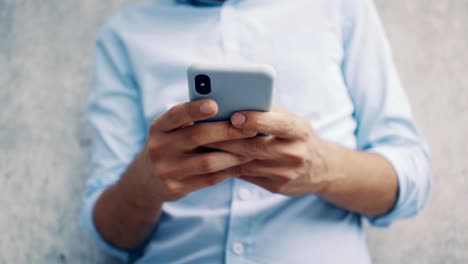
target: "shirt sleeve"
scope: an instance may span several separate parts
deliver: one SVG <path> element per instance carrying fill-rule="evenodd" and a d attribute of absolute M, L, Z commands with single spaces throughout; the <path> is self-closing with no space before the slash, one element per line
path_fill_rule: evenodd
<path fill-rule="evenodd" d="M 372 218 L 368 217 L 371 224 L 377 226 L 387 226 L 395 220 L 409 217 L 415 215 L 425 204 L 429 196 L 431 188 L 431 177 L 430 160 L 428 148 L 424 140 L 416 128 L 412 118 L 409 103 L 395 68 L 390 48 L 374 4 L 371 0 L 344 0 L 343 40 L 345 53 L 342 68 L 343 74 L 355 107 L 355 117 L 358 123 L 356 134 L 358 149 L 379 154 L 386 158 L 393 166 L 398 176 L 399 192 L 397 200 L 392 210 L 384 215 Z"/>
<path fill-rule="evenodd" d="M 88 106 L 88 116 L 95 129 L 95 137 L 93 143 L 91 171 L 83 201 L 83 205 L 80 220 L 80 225 L 97 243 L 103 250 L 123 261 L 130 261 L 132 252 L 117 248 L 104 240 L 96 228 L 93 219 L 93 209 L 100 195 L 106 188 L 115 183 L 143 146 L 146 135 L 139 90 L 134 79 L 124 44 L 118 34 L 108 25 L 101 30 L 96 43 L 95 61 L 93 79 Z"/>

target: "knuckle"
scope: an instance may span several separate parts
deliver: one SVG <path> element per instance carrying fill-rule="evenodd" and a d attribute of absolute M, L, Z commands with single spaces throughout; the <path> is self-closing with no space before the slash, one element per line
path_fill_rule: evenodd
<path fill-rule="evenodd" d="M 237 166 L 235 170 L 236 173 L 240 175 L 251 175 L 252 171 L 250 167 L 246 165 L 242 165 L 244 166 Z"/>
<path fill-rule="evenodd" d="M 150 139 L 147 143 L 147 150 L 150 157 L 152 158 L 157 155 L 157 154 L 159 151 L 158 146 L 157 146 L 155 141 L 151 140 Z"/>
<path fill-rule="evenodd" d="M 218 179 L 217 175 L 214 175 L 210 177 L 206 177 L 205 180 L 205 185 L 208 186 L 212 186 L 216 184 L 217 184 L 218 180 Z"/>
<path fill-rule="evenodd" d="M 281 191 L 281 185 L 277 184 L 273 184 L 273 186 L 271 187 L 274 193 L 280 193 Z"/>
<path fill-rule="evenodd" d="M 175 181 L 169 181 L 167 184 L 166 188 L 168 193 L 173 196 L 178 196 L 183 195 L 183 186 L 179 183 Z"/>
<path fill-rule="evenodd" d="M 232 176 L 233 175 L 241 175 L 241 173 L 240 169 L 241 165 L 237 165 L 239 166 L 230 167 L 230 168 L 224 170 L 227 174 Z"/>
<path fill-rule="evenodd" d="M 289 175 L 285 174 L 287 173 L 281 172 L 272 172 L 271 175 L 273 177 L 280 181 L 288 181 L 290 179 Z"/>
<path fill-rule="evenodd" d="M 157 141 L 153 140 L 149 140 L 151 141 L 148 141 L 148 153 L 152 160 L 154 161 L 155 158 L 159 156 L 163 152 L 163 148 L 162 144 Z"/>
<path fill-rule="evenodd" d="M 188 145 L 193 147 L 198 146 L 199 146 L 200 142 L 200 138 L 199 137 L 200 133 L 200 129 L 197 127 L 193 127 L 189 132 L 188 130 L 186 134 L 185 132 L 185 140 Z"/>
<path fill-rule="evenodd" d="M 258 141 L 260 140 L 256 140 L 251 142 L 250 142 L 248 147 L 248 151 L 252 154 L 256 155 L 265 153 L 267 151 L 267 147 L 265 143 L 266 142 Z"/>
<path fill-rule="evenodd" d="M 271 187 L 273 193 L 280 193 L 280 187 L 274 186 Z"/>
<path fill-rule="evenodd" d="M 236 157 L 238 165 L 239 164 L 243 164 L 252 160 L 250 157 L 238 155 Z"/>
<path fill-rule="evenodd" d="M 272 185 L 268 187 L 268 190 L 273 193 L 280 193 L 281 189 L 281 186 L 276 184 L 272 184 Z"/>
<path fill-rule="evenodd" d="M 172 174 L 172 170 L 169 166 L 163 165 L 158 165 L 156 166 L 155 167 L 155 172 L 156 174 L 160 179 L 165 180 L 169 178 Z"/>
<path fill-rule="evenodd" d="M 235 132 L 237 132 L 235 127 L 232 126 L 228 124 L 226 124 L 225 127 L 224 132 L 225 130 L 226 134 L 225 137 L 229 139 L 234 138 L 235 138 L 238 133 Z"/>
<path fill-rule="evenodd" d="M 177 108 L 177 106 L 174 106 L 170 108 L 166 113 L 166 115 L 169 121 L 173 122 L 177 120 L 178 116 L 177 111 L 178 113 Z"/>
<path fill-rule="evenodd" d="M 286 159 L 293 163 L 293 164 L 302 166 L 303 165 L 306 163 L 306 160 L 304 156 L 299 154 L 286 154 Z"/>
<path fill-rule="evenodd" d="M 199 166 L 199 170 L 203 173 L 211 172 L 212 171 L 214 167 L 213 163 L 211 159 L 207 157 L 204 157 L 200 162 Z"/>
<path fill-rule="evenodd" d="M 291 176 L 288 170 L 278 169 L 270 171 L 269 175 L 275 179 L 276 181 L 280 182 L 289 181 L 291 178 Z"/>
<path fill-rule="evenodd" d="M 156 121 L 157 119 L 153 121 L 150 126 L 149 130 L 150 134 L 153 134 L 157 132 L 158 130 L 158 123 Z"/>

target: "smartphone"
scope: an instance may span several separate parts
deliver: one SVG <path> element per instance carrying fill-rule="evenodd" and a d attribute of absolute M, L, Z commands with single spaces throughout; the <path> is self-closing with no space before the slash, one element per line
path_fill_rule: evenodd
<path fill-rule="evenodd" d="M 274 89 L 275 71 L 272 66 L 261 64 L 193 64 L 188 68 L 187 72 L 190 101 L 205 99 L 212 99 L 218 103 L 218 114 L 214 117 L 203 121 L 205 122 L 220 121 L 230 120 L 233 113 L 240 111 L 270 111 L 272 106 Z"/>

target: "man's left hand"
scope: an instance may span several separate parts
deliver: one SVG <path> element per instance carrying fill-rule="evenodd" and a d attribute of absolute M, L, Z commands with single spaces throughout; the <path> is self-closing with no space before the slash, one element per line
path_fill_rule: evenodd
<path fill-rule="evenodd" d="M 271 112 L 261 112 L 247 111 L 235 113 L 231 118 L 231 122 L 234 127 L 259 133 L 266 133 L 272 136 L 258 136 L 253 138 L 220 142 L 206 145 L 206 147 L 225 151 L 253 158 L 251 162 L 227 169 L 231 172 L 238 174 L 240 178 L 273 192 L 291 196 L 296 196 L 319 192 L 337 175 L 333 173 L 329 161 L 331 148 L 329 143 L 321 139 L 314 130 L 308 119 L 283 110 L 276 110 Z"/>

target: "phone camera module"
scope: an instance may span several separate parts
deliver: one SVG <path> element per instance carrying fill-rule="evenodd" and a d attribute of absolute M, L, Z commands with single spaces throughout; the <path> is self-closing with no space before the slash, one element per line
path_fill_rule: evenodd
<path fill-rule="evenodd" d="M 204 95 L 211 93 L 211 82 L 210 78 L 206 75 L 200 74 L 195 77 L 195 86 L 197 93 Z"/>

